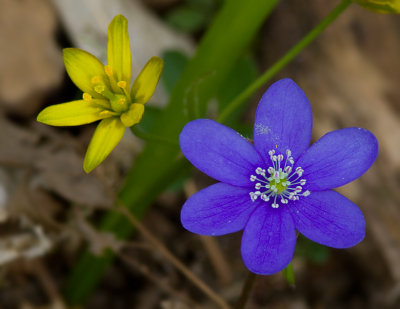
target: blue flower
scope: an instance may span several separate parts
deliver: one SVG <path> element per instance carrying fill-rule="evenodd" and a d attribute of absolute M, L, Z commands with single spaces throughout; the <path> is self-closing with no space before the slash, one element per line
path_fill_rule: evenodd
<path fill-rule="evenodd" d="M 297 231 L 314 242 L 334 248 L 347 248 L 355 245 L 363 239 L 365 234 L 365 222 L 362 212 L 354 203 L 332 189 L 346 184 L 356 179 L 366 172 L 376 159 L 378 151 L 378 144 L 374 135 L 367 130 L 360 128 L 346 128 L 328 133 L 311 146 L 312 116 L 311 106 L 303 91 L 290 79 L 284 79 L 275 83 L 266 91 L 257 108 L 254 129 L 254 146 L 234 130 L 212 120 L 200 119 L 187 123 L 180 135 L 180 146 L 185 157 L 197 168 L 219 182 L 206 188 L 191 196 L 184 205 L 181 212 L 181 220 L 184 227 L 191 232 L 203 235 L 221 235 L 243 230 L 241 250 L 243 260 L 247 268 L 254 273 L 266 275 L 275 273 L 285 268 L 291 260 L 295 249 Z"/>

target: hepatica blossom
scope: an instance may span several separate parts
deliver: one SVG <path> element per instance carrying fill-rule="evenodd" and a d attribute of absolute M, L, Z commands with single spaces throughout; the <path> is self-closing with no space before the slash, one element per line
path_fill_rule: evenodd
<path fill-rule="evenodd" d="M 204 235 L 221 235 L 243 230 L 241 249 L 243 260 L 249 270 L 258 274 L 272 274 L 285 268 L 292 259 L 296 242 L 296 231 L 315 242 L 334 248 L 347 248 L 355 245 L 363 239 L 365 234 L 365 221 L 360 209 L 348 199 L 332 189 L 346 184 L 361 176 L 375 161 L 378 151 L 378 143 L 373 134 L 363 128 L 347 128 L 328 133 L 311 146 L 312 117 L 311 106 L 303 91 L 291 79 L 283 79 L 272 85 L 263 96 L 258 106 L 255 118 L 254 133 L 254 145 L 233 130 L 212 120 L 200 119 L 188 123 L 180 134 L 180 144 L 183 154 L 196 167 L 219 182 L 200 191 L 189 198 L 184 205 L 181 212 L 181 220 L 184 227 L 190 231 Z"/>
<path fill-rule="evenodd" d="M 100 164 L 118 144 L 124 133 L 126 127 L 130 127 L 140 122 L 144 111 L 144 104 L 150 99 L 153 94 L 161 74 L 164 62 L 158 57 L 152 57 L 147 63 L 136 79 L 131 88 L 131 56 L 127 20 L 121 15 L 117 15 L 110 24 L 108 30 L 107 57 L 107 65 L 103 65 L 96 57 L 85 51 L 75 48 L 67 48 L 63 50 L 63 57 L 67 72 L 71 79 L 83 92 L 83 99 L 47 107 L 37 117 L 37 121 L 54 126 L 75 126 L 90 123 L 101 120 L 95 131 L 88 148 L 83 164 L 84 170 L 88 173 Z"/>

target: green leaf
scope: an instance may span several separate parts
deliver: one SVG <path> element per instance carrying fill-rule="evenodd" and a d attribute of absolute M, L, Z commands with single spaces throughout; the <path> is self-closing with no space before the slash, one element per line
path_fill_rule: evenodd
<path fill-rule="evenodd" d="M 186 64 L 188 63 L 189 59 L 187 55 L 179 51 L 175 50 L 171 50 L 169 51 L 165 51 L 162 56 L 164 60 L 165 64 L 161 79 L 168 93 L 171 93 L 182 73 Z"/>
<path fill-rule="evenodd" d="M 216 6 L 220 4 L 221 0 L 220 1 L 214 0 L 186 0 L 187 5 L 204 13 L 206 13 L 212 11 Z"/>
<path fill-rule="evenodd" d="M 330 255 L 330 250 L 326 247 L 318 244 L 306 238 L 300 234 L 298 238 L 298 241 L 296 247 L 296 255 L 297 255 L 306 259 L 314 263 L 321 264 L 325 263 L 328 259 Z"/>
<path fill-rule="evenodd" d="M 282 270 L 282 273 L 285 279 L 288 284 L 289 285 L 293 287 L 295 286 L 295 275 L 293 269 L 292 262 L 290 262 L 288 266 Z"/>
<path fill-rule="evenodd" d="M 249 85 L 256 79 L 257 75 L 257 69 L 256 64 L 252 56 L 248 55 L 247 56 L 241 57 L 227 78 L 221 86 L 218 93 L 217 97 L 218 101 L 218 110 L 221 111 L 225 109 L 237 96 L 241 93 L 242 89 L 244 89 Z M 236 128 L 236 124 L 240 118 L 246 108 L 246 104 L 244 104 L 234 112 L 223 122 L 228 126 Z"/>
<path fill-rule="evenodd" d="M 171 26 L 179 30 L 186 32 L 193 32 L 198 30 L 202 28 L 205 24 L 207 20 L 206 15 L 205 15 L 194 8 L 188 7 L 179 7 L 171 12 L 167 15 L 166 20 Z"/>

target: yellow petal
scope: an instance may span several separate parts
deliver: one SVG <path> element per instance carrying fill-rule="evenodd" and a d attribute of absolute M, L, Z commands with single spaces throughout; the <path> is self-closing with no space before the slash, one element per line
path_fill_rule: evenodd
<path fill-rule="evenodd" d="M 146 103 L 150 99 L 154 92 L 160 77 L 163 67 L 164 63 L 162 59 L 158 57 L 152 57 L 147 63 L 138 76 L 135 81 L 133 85 L 131 90 L 131 94 L 133 102 Z"/>
<path fill-rule="evenodd" d="M 144 111 L 144 105 L 135 103 L 131 105 L 129 110 L 121 115 L 120 118 L 125 127 L 130 127 L 140 122 L 142 118 Z"/>
<path fill-rule="evenodd" d="M 103 65 L 96 57 L 89 53 L 80 49 L 74 48 L 65 48 L 63 51 L 63 57 L 65 65 L 67 72 L 71 79 L 75 84 L 78 88 L 96 98 L 103 98 L 103 96 L 97 93 L 94 89 L 95 84 L 101 84 L 105 86 L 105 88 L 110 88 L 109 82 L 107 77 L 105 74 Z"/>
<path fill-rule="evenodd" d="M 355 2 L 359 4 L 365 8 L 371 11 L 378 13 L 391 14 L 389 13 L 395 14 L 399 14 L 400 12 L 400 0 L 353 0 L 353 2 Z"/>
<path fill-rule="evenodd" d="M 121 81 L 125 81 L 130 86 L 131 66 L 131 56 L 129 39 L 128 28 L 128 22 L 126 18 L 121 15 L 116 15 L 110 24 L 108 30 L 107 55 L 107 63 L 112 69 L 115 76 L 117 82 Z"/>
<path fill-rule="evenodd" d="M 50 106 L 41 111 L 37 117 L 37 121 L 50 125 L 55 126 L 74 126 L 91 123 L 100 119 L 108 118 L 112 116 L 112 115 L 102 113 L 104 110 L 104 108 L 97 104 L 94 103 L 98 101 L 102 102 L 104 100 L 92 100 L 89 102 L 83 100 L 79 100 L 66 103 L 58 104 Z"/>
<path fill-rule="evenodd" d="M 83 162 L 83 167 L 86 173 L 90 172 L 102 162 L 111 152 L 121 140 L 125 131 L 125 127 L 117 116 L 111 118 L 105 119 L 100 122 L 95 131 L 91 140 Z"/>

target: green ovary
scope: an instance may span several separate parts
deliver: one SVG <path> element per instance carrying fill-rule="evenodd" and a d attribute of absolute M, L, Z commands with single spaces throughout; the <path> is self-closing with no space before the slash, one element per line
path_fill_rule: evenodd
<path fill-rule="evenodd" d="M 120 113 L 126 112 L 129 108 L 129 103 L 127 100 L 126 96 L 119 94 L 114 94 L 114 97 L 111 99 L 110 100 L 111 107 L 115 112 Z"/>
<path fill-rule="evenodd" d="M 275 192 L 278 194 L 279 194 L 285 191 L 286 191 L 287 187 L 287 181 L 286 176 L 284 179 L 280 179 L 278 183 L 277 182 L 275 179 L 271 180 L 269 184 L 271 187 L 271 189 L 274 185 L 277 191 Z M 271 177 L 273 176 L 272 174 Z"/>

